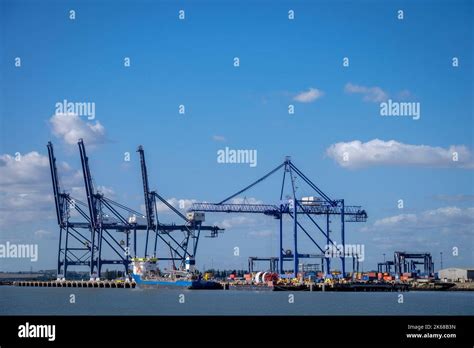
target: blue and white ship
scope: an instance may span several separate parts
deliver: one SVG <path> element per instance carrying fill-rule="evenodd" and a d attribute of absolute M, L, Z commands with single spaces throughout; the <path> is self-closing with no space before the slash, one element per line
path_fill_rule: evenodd
<path fill-rule="evenodd" d="M 221 284 L 217 282 L 204 280 L 194 272 L 194 260 L 189 258 L 186 259 L 186 270 L 179 270 L 161 271 L 158 267 L 158 258 L 135 258 L 132 260 L 133 264 L 133 270 L 132 277 L 138 286 L 144 288 L 152 287 L 153 288 L 182 288 L 211 290 L 223 288 Z"/>

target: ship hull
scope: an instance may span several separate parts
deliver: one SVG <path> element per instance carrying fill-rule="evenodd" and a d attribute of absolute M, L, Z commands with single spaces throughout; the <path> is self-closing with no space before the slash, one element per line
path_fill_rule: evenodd
<path fill-rule="evenodd" d="M 164 280 L 156 279 L 142 279 L 140 275 L 133 274 L 132 276 L 137 285 L 142 288 L 184 288 L 196 290 L 210 290 L 221 289 L 223 288 L 221 284 L 216 282 L 199 280 L 172 280 L 162 279 Z"/>

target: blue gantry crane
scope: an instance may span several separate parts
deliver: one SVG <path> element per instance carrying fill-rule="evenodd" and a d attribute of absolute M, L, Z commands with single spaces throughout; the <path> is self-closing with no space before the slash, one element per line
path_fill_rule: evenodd
<path fill-rule="evenodd" d="M 423 265 L 423 271 L 425 275 L 430 276 L 434 276 L 434 265 L 431 254 L 428 252 L 417 252 L 395 251 L 394 254 L 394 272 L 399 276 L 403 273 L 408 272 L 413 273 L 417 273 L 417 265 Z"/>
<path fill-rule="evenodd" d="M 184 268 L 190 263 L 194 264 L 199 239 L 202 231 L 210 231 L 210 237 L 217 237 L 218 233 L 224 230 L 217 226 L 203 225 L 205 218 L 204 214 L 196 214 L 192 213 L 184 215 L 157 192 L 150 190 L 148 176 L 148 174 L 143 146 L 139 145 L 137 152 L 139 153 L 143 186 L 146 215 L 147 222 L 145 246 L 145 257 L 149 257 L 149 241 L 150 233 L 154 233 L 153 256 L 161 260 L 169 260 L 173 262 L 173 268 Z M 161 223 L 158 219 L 157 205 L 157 200 L 164 204 L 170 211 L 184 222 L 180 224 L 167 224 Z M 169 249 L 169 256 L 157 255 L 158 238 L 162 241 L 165 247 Z M 173 231 L 181 231 L 183 239 L 180 241 L 172 235 Z M 177 267 L 175 261 L 179 261 L 179 266 Z"/>
<path fill-rule="evenodd" d="M 61 190 L 53 145 L 50 141 L 47 146 L 53 189 L 57 220 L 59 228 L 59 243 L 57 261 L 57 275 L 58 279 L 66 277 L 68 266 L 90 266 L 91 243 L 90 239 L 84 235 L 83 229 L 89 229 L 90 221 L 85 209 L 85 204 L 70 196 L 70 194 Z M 83 221 L 72 221 L 70 218 L 72 210 L 76 211 L 83 219 Z"/>
<path fill-rule="evenodd" d="M 292 163 L 291 159 L 287 157 L 284 162 L 263 176 L 242 189 L 217 203 L 194 203 L 189 210 L 189 212 L 236 213 L 262 214 L 275 217 L 279 222 L 279 248 L 278 259 L 280 272 L 282 272 L 284 261 L 293 261 L 294 273 L 298 272 L 300 258 L 325 258 L 327 272 L 331 271 L 330 264 L 330 258 L 327 253 L 316 240 L 316 236 L 303 226 L 303 220 L 308 220 L 318 235 L 323 235 L 326 246 L 330 245 L 336 248 L 342 247 L 343 252 L 340 257 L 342 273 L 345 274 L 345 222 L 366 222 L 368 213 L 359 206 L 346 206 L 344 199 L 333 199 L 328 196 Z M 263 204 L 233 203 L 232 200 L 265 180 L 283 168 L 283 175 L 278 204 Z M 293 250 L 285 250 L 283 243 L 283 215 L 289 216 L 292 220 Z M 331 215 L 340 216 L 340 227 L 341 245 L 337 246 L 330 236 Z M 295 181 L 297 177 L 309 186 L 316 198 L 312 196 L 303 198 L 297 197 Z M 299 236 L 302 232 L 307 237 L 312 245 L 316 247 L 317 253 L 300 253 Z M 284 192 L 288 176 L 290 177 L 290 195 L 283 199 Z M 323 217 L 323 221 L 316 221 L 318 216 Z"/>
<path fill-rule="evenodd" d="M 53 145 L 49 141 L 47 145 L 58 226 L 60 230 L 57 267 L 58 278 L 64 278 L 67 274 L 68 266 L 88 266 L 91 279 L 100 278 L 102 266 L 107 264 L 122 265 L 127 273 L 133 258 L 138 257 L 137 244 L 137 231 L 142 230 L 146 231 L 146 238 L 144 256 L 148 257 L 150 231 L 155 234 L 153 257 L 157 257 L 157 242 L 159 238 L 170 251 L 170 256 L 160 256 L 160 260 L 172 260 L 175 268 L 175 261 L 179 261 L 179 267 L 184 268 L 187 263 L 194 263 L 196 252 L 201 231 L 210 231 L 212 237 L 216 237 L 222 229 L 217 226 L 211 226 L 203 225 L 204 219 L 204 214 L 191 214 L 185 216 L 158 193 L 149 189 L 148 176 L 143 147 L 139 147 L 140 158 L 145 204 L 145 215 L 122 204 L 114 201 L 95 189 L 92 177 L 88 158 L 83 140 L 79 139 L 78 143 L 87 204 L 61 190 Z M 158 199 L 180 218 L 185 222 L 181 224 L 163 224 L 158 221 L 158 215 L 156 205 Z M 178 241 L 172 234 L 176 231 L 183 231 L 184 237 L 182 241 Z M 75 221 L 71 220 L 72 215 L 81 217 L 83 221 Z M 118 240 L 119 233 L 123 234 L 123 239 Z M 73 209 L 78 214 L 71 214 Z M 133 232 L 133 243 L 130 236 Z"/>
<path fill-rule="evenodd" d="M 146 224 L 140 223 L 138 217 L 142 217 L 141 213 L 125 206 L 108 198 L 103 194 L 95 191 L 89 165 L 89 160 L 87 156 L 83 140 L 79 139 L 78 144 L 80 155 L 88 207 L 91 237 L 91 254 L 90 269 L 91 277 L 100 277 L 102 266 L 106 264 L 122 264 L 127 274 L 131 260 L 130 239 L 130 234 L 133 230 L 134 236 L 133 251 L 136 257 L 136 247 L 137 243 L 136 230 L 143 230 L 147 228 Z M 112 232 L 118 232 L 124 234 L 125 241 L 118 241 Z M 110 251 L 114 258 L 107 259 L 104 250 L 105 245 Z"/>
<path fill-rule="evenodd" d="M 187 263 L 194 263 L 201 231 L 210 231 L 210 237 L 215 237 L 223 230 L 217 226 L 203 225 L 205 212 L 245 213 L 264 214 L 279 219 L 279 254 L 273 261 L 278 260 L 279 270 L 283 272 L 283 262 L 293 261 L 294 270 L 298 271 L 300 258 L 326 258 L 326 271 L 330 271 L 330 259 L 317 241 L 315 236 L 302 223 L 306 218 L 317 233 L 323 236 L 327 245 L 336 245 L 330 236 L 331 215 L 340 215 L 341 242 L 342 250 L 345 250 L 345 222 L 364 222 L 367 218 L 366 212 L 359 206 L 347 206 L 342 199 L 331 199 L 300 171 L 288 158 L 281 164 L 270 172 L 234 194 L 217 203 L 194 203 L 185 216 L 158 193 L 150 190 L 143 146 L 139 147 L 140 160 L 145 206 L 145 215 L 110 199 L 95 190 L 83 140 L 79 139 L 78 143 L 81 161 L 87 204 L 71 197 L 69 193 L 61 190 L 53 146 L 51 142 L 47 144 L 58 226 L 60 229 L 57 267 L 58 277 L 65 277 L 69 266 L 88 266 L 91 278 L 100 278 L 102 266 L 106 264 L 121 264 L 128 273 L 132 257 L 137 257 L 137 230 L 146 230 L 145 252 L 144 256 L 149 257 L 150 234 L 154 234 L 153 257 L 158 257 L 157 252 L 158 239 L 171 251 L 169 257 L 160 255 L 160 260 L 172 260 L 174 268 L 177 260 L 183 269 Z M 283 175 L 279 204 L 257 204 L 235 203 L 230 201 L 263 181 L 282 168 Z M 184 222 L 180 224 L 163 224 L 158 219 L 157 204 L 159 200 Z M 286 214 L 292 219 L 293 250 L 283 248 L 283 218 Z M 318 197 L 315 199 L 299 198 L 296 193 L 295 178 L 301 178 Z M 298 241 L 301 233 L 307 236 L 311 244 L 317 247 L 317 253 L 303 253 L 299 251 Z M 291 195 L 283 198 L 284 190 L 289 176 Z M 82 221 L 71 221 L 71 210 L 78 212 L 74 216 L 82 217 Z M 343 275 L 345 272 L 345 256 L 344 251 L 340 256 Z M 174 235 L 175 231 L 182 231 L 182 241 Z M 125 240 L 117 241 L 118 233 L 123 233 Z M 315 221 L 318 216 L 324 216 L 324 222 Z M 133 232 L 133 244 L 129 241 Z"/>
<path fill-rule="evenodd" d="M 102 266 L 108 264 L 122 265 L 126 273 L 128 272 L 132 253 L 136 256 L 136 230 L 146 230 L 146 224 L 141 224 L 137 218 L 142 214 L 108 198 L 95 190 L 83 140 L 79 139 L 78 143 L 84 181 L 87 204 L 61 190 L 53 146 L 51 142 L 47 144 L 57 219 L 60 230 L 57 269 L 59 278 L 66 277 L 68 266 L 88 266 L 91 279 L 100 278 Z M 78 212 L 84 221 L 76 222 L 70 221 L 73 210 Z M 130 235 L 133 231 L 134 235 L 133 248 L 131 251 Z M 123 234 L 123 239 L 117 241 L 118 233 Z"/>
<path fill-rule="evenodd" d="M 395 263 L 394 261 L 386 261 L 377 264 L 378 266 L 378 272 L 381 273 L 385 272 L 388 273 L 392 273 L 392 267 L 394 267 Z"/>

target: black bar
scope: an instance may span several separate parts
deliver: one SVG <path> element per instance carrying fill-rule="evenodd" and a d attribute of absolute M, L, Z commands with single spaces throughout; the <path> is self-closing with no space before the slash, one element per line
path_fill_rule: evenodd
<path fill-rule="evenodd" d="M 159 333 L 166 334 L 168 345 L 175 339 L 177 344 L 184 339 L 190 344 L 196 343 L 212 345 L 240 344 L 243 348 L 247 343 L 258 344 L 284 344 L 293 347 L 308 343 L 312 347 L 320 344 L 378 346 L 397 345 L 430 346 L 445 345 L 450 347 L 455 346 L 473 346 L 473 316 L 357 316 L 192 316 L 12 316 L 1 316 L 0 321 L 1 332 L 0 343 L 2 348 L 17 345 L 84 345 L 93 344 L 136 345 L 156 342 L 158 347 Z M 51 342 L 46 338 L 18 338 L 19 326 L 27 323 L 37 325 L 55 325 L 55 340 Z M 456 338 L 407 338 L 407 334 L 423 334 L 427 333 L 456 334 Z M 437 325 L 455 325 L 455 329 L 435 329 Z M 408 325 L 424 327 L 420 330 L 408 329 Z M 425 325 L 431 325 L 431 329 L 425 329 Z"/>

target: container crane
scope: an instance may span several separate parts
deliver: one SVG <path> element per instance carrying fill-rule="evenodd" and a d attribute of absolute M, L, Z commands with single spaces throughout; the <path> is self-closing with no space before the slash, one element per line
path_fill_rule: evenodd
<path fill-rule="evenodd" d="M 136 211 L 106 197 L 101 193 L 95 191 L 89 165 L 89 160 L 87 156 L 83 140 L 79 139 L 78 144 L 80 155 L 87 200 L 89 228 L 91 234 L 90 243 L 90 272 L 91 278 L 100 278 L 102 266 L 106 264 L 122 264 L 127 274 L 131 263 L 130 240 L 130 233 L 134 231 L 134 236 L 133 251 L 136 256 L 136 230 L 147 230 L 147 225 L 140 223 L 137 218 L 143 215 Z M 111 232 L 113 231 L 125 233 L 125 241 L 119 242 Z M 115 257 L 108 259 L 104 257 L 106 249 Z M 128 218 L 124 215 L 128 213 Z"/>
<path fill-rule="evenodd" d="M 325 256 L 325 251 L 300 221 L 305 217 L 315 227 L 317 232 L 323 235 L 327 245 L 336 245 L 330 237 L 330 215 L 340 215 L 341 237 L 342 247 L 345 251 L 345 222 L 366 222 L 368 213 L 359 206 L 346 206 L 344 199 L 332 199 L 327 195 L 293 164 L 288 156 L 284 162 L 263 176 L 242 189 L 217 203 L 194 203 L 188 211 L 193 212 L 240 213 L 264 214 L 276 218 L 279 222 L 279 252 L 278 256 L 280 272 L 283 272 L 283 261 L 293 261 L 294 273 L 298 273 L 299 265 L 299 259 L 314 257 L 326 259 L 327 272 L 330 272 L 330 258 Z M 280 170 L 283 169 L 283 178 L 280 191 L 279 204 L 262 204 L 228 203 L 233 199 L 252 188 Z M 289 215 L 293 222 L 292 230 L 293 244 L 293 251 L 285 251 L 283 245 L 283 215 Z M 295 178 L 299 178 L 308 185 L 318 198 L 316 200 L 300 199 L 296 193 Z M 321 254 L 303 254 L 299 252 L 298 236 L 302 231 Z M 283 196 L 287 177 L 290 176 L 291 198 L 283 200 Z M 345 274 L 345 255 L 341 254 L 341 263 L 342 273 Z M 315 218 L 320 215 L 325 218 L 322 224 L 317 222 Z"/>
<path fill-rule="evenodd" d="M 145 248 L 145 257 L 148 257 L 149 245 L 149 235 L 151 231 L 154 235 L 153 257 L 157 257 L 157 252 L 158 240 L 159 238 L 170 251 L 170 257 L 159 257 L 160 260 L 168 260 L 173 262 L 173 267 L 176 268 L 175 262 L 179 261 L 181 268 L 185 268 L 188 263 L 194 264 L 201 231 L 210 231 L 210 237 L 217 237 L 218 233 L 224 229 L 215 226 L 203 225 L 204 219 L 204 214 L 196 214 L 192 213 L 187 216 L 183 215 L 180 211 L 171 205 L 168 201 L 155 191 L 150 190 L 149 185 L 148 174 L 143 146 L 139 145 L 137 152 L 139 152 L 145 205 L 147 221 Z M 159 222 L 156 204 L 157 200 L 164 204 L 171 212 L 184 222 L 181 224 L 164 224 Z M 178 241 L 171 232 L 182 231 L 184 237 L 182 241 Z"/>
<path fill-rule="evenodd" d="M 89 229 L 90 220 L 85 210 L 86 207 L 84 203 L 70 196 L 70 194 L 62 191 L 59 182 L 59 178 L 54 151 L 53 144 L 49 141 L 47 145 L 51 177 L 56 211 L 57 221 L 59 228 L 59 243 L 57 261 L 57 279 L 64 279 L 67 275 L 68 266 L 90 266 L 91 254 L 91 240 L 80 230 Z M 70 220 L 71 210 L 75 210 L 82 217 L 84 221 L 77 221 L 75 222 Z"/>
<path fill-rule="evenodd" d="M 399 276 L 405 272 L 416 272 L 416 265 L 423 265 L 423 270 L 425 275 L 432 276 L 434 275 L 434 265 L 431 254 L 428 252 L 414 252 L 398 251 L 394 251 L 394 272 Z M 410 263 L 407 261 L 410 260 Z"/>

